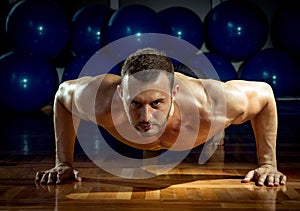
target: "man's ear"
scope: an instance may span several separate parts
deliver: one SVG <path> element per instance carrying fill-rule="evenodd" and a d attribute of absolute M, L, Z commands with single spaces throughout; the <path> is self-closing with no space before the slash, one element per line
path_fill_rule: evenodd
<path fill-rule="evenodd" d="M 175 97 L 179 91 L 179 85 L 178 84 L 174 86 L 172 92 L 172 97 L 175 98 Z"/>
<path fill-rule="evenodd" d="M 123 98 L 123 93 L 122 86 L 120 85 L 117 86 L 117 91 L 120 98 Z"/>

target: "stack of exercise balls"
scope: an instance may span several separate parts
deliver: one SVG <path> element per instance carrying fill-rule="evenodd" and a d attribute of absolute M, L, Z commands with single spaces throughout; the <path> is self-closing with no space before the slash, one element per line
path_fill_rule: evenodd
<path fill-rule="evenodd" d="M 13 45 L 13 49 L 0 57 L 0 76 L 1 80 L 0 87 L 0 103 L 3 108 L 16 112 L 30 112 L 38 110 L 47 105 L 52 101 L 58 86 L 58 78 L 56 69 L 54 65 L 50 64 L 50 60 L 59 54 L 64 48 L 69 38 L 69 24 L 64 12 L 57 4 L 52 1 L 48 0 L 41 1 L 37 0 L 23 0 L 14 5 L 7 16 L 6 23 L 6 32 Z"/>
<path fill-rule="evenodd" d="M 300 24 L 299 5 L 297 8 L 292 5 L 287 6 L 280 9 L 269 22 L 267 17 L 262 9 L 257 5 L 249 1 L 228 0 L 221 3 L 211 10 L 205 18 L 205 31 L 206 45 L 210 52 L 215 54 L 232 63 L 237 62 L 241 63 L 237 69 L 239 75 L 238 79 L 256 81 L 264 81 L 271 85 L 277 98 L 284 97 L 298 97 L 300 94 L 300 84 L 299 86 L 300 74 L 299 66 L 295 62 L 294 55 L 300 52 L 299 38 L 300 34 Z M 264 47 L 270 34 L 273 46 L 264 49 Z M 224 66 L 216 70 L 222 79 L 224 73 L 219 72 L 226 69 Z M 225 71 L 227 75 L 233 71 Z M 211 60 L 210 55 L 207 59 Z"/>
<path fill-rule="evenodd" d="M 117 40 L 132 35 L 136 37 L 137 46 L 148 46 L 147 40 L 142 38 L 144 33 L 160 33 L 167 34 L 186 41 L 198 49 L 203 49 L 204 55 L 215 69 L 221 81 L 226 81 L 236 79 L 262 81 L 269 83 L 274 90 L 276 97 L 296 97 L 300 95 L 299 82 L 299 64 L 295 63 L 295 58 L 299 60 L 300 50 L 300 20 L 299 5 L 287 5 L 276 12 L 273 18 L 269 19 L 263 9 L 251 1 L 229 0 L 223 1 L 209 10 L 203 20 L 199 16 L 193 9 L 182 6 L 172 6 L 156 11 L 149 7 L 141 4 L 126 4 L 115 10 L 101 4 L 86 4 L 77 9 L 70 17 L 65 16 L 66 11 L 56 4 L 54 0 L 21 0 L 12 7 L 6 19 L 6 35 L 13 46 L 11 51 L 3 53 L 0 59 L 0 76 L 2 81 L 0 85 L 0 105 L 8 109 L 19 112 L 25 112 L 38 110 L 52 101 L 55 93 L 60 82 L 77 78 L 88 60 L 99 50 Z M 62 77 L 58 81 L 57 68 L 53 62 L 63 51 L 69 52 L 73 59 L 63 67 Z M 172 59 L 180 71 L 192 74 L 192 69 Z M 115 74 L 119 74 L 121 62 L 113 70 L 106 70 Z M 117 49 L 112 55 L 117 57 L 118 51 L 123 49 Z M 190 49 L 182 49 L 183 54 Z M 200 61 L 194 60 L 195 64 Z"/>

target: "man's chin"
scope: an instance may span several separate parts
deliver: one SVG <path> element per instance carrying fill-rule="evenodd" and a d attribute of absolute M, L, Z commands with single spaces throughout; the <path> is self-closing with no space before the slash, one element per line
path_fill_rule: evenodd
<path fill-rule="evenodd" d="M 140 136 L 144 137 L 148 137 L 146 138 L 151 137 L 159 136 L 160 132 L 158 131 L 153 131 L 149 130 L 147 131 L 143 131 L 137 130 L 140 135 Z"/>
<path fill-rule="evenodd" d="M 153 134 L 154 133 L 143 132 L 139 132 L 139 133 L 142 137 L 146 137 L 147 138 L 152 137 L 156 135 L 157 135 L 157 133 Z"/>

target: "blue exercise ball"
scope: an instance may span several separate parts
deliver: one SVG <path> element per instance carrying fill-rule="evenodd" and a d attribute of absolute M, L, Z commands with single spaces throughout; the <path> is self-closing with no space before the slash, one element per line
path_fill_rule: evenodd
<path fill-rule="evenodd" d="M 300 6 L 297 4 L 291 4 L 291 2 L 289 2 L 289 4 L 279 9 L 275 14 L 272 19 L 271 24 L 270 36 L 273 46 L 277 48 L 288 52 L 294 54 L 300 54 L 300 15 L 299 10 L 300 12 Z"/>
<path fill-rule="evenodd" d="M 101 48 L 102 36 L 102 32 L 106 25 L 111 15 L 113 14 L 114 10 L 110 8 L 100 4 L 90 4 L 83 7 L 76 12 L 72 19 L 71 28 L 71 49 L 76 55 L 89 53 L 93 53 L 97 51 Z"/>
<path fill-rule="evenodd" d="M 14 51 L 12 51 L 0 57 L 0 76 L 1 80 L 0 87 L 0 106 L 6 109 L 17 112 L 31 112 L 36 111 L 52 102 L 58 85 L 58 76 L 55 67 L 51 65 L 46 61 L 30 55 Z"/>
<path fill-rule="evenodd" d="M 93 55 L 89 54 L 82 54 L 77 56 L 72 60 L 70 62 L 65 68 L 63 72 L 61 81 L 63 82 L 69 80 L 77 79 L 84 66 L 90 58 Z"/>
<path fill-rule="evenodd" d="M 224 82 L 231 80 L 237 80 L 238 78 L 238 74 L 231 62 L 227 59 L 215 53 L 211 52 L 206 52 L 204 53 L 203 53 L 215 69 L 215 70 L 219 76 L 220 80 Z"/>
<path fill-rule="evenodd" d="M 205 36 L 207 46 L 209 50 L 217 53 L 233 61 L 240 61 L 258 52 L 263 47 L 267 40 L 269 31 L 269 25 L 268 20 L 264 12 L 255 4 L 248 1 L 230 0 L 221 3 L 210 11 L 205 18 L 204 22 L 206 35 Z"/>
<path fill-rule="evenodd" d="M 9 13 L 6 22 L 6 31 L 14 46 L 14 47 L 37 56 L 49 57 L 49 58 L 57 56 L 64 48 L 68 41 L 70 33 L 69 22 L 64 12 L 54 1 L 48 0 L 23 0 L 16 4 Z"/>
<path fill-rule="evenodd" d="M 150 8 L 146 6 L 137 4 L 127 5 L 122 7 L 115 11 L 109 20 L 107 27 L 104 30 L 104 35 L 103 39 L 104 45 L 108 44 L 121 38 L 126 37 L 132 35 L 136 35 L 137 39 L 137 42 L 141 42 L 141 35 L 144 33 L 163 33 L 164 31 L 163 27 L 160 21 L 156 12 Z"/>
<path fill-rule="evenodd" d="M 167 29 L 168 34 L 187 41 L 194 45 L 196 47 L 200 49 L 202 46 L 204 42 L 204 34 L 203 23 L 200 17 L 193 11 L 189 9 L 184 7 L 174 6 L 175 7 L 170 7 L 165 9 L 158 12 L 158 15 L 160 19 L 164 24 Z"/>
<path fill-rule="evenodd" d="M 265 49 L 259 52 L 242 63 L 239 69 L 240 75 L 240 79 L 244 80 L 257 81 L 263 81 L 268 83 L 273 89 L 274 93 L 276 97 L 283 97 L 300 96 L 300 73 L 299 68 L 293 58 L 291 57 L 285 52 L 269 48 L 270 49 Z"/>

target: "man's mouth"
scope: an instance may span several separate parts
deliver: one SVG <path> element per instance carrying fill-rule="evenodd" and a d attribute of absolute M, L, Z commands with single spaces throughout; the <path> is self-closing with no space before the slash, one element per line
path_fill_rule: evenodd
<path fill-rule="evenodd" d="M 141 123 L 143 124 L 139 124 L 138 127 L 140 129 L 146 132 L 147 131 L 151 129 L 151 124 L 149 123 Z"/>

